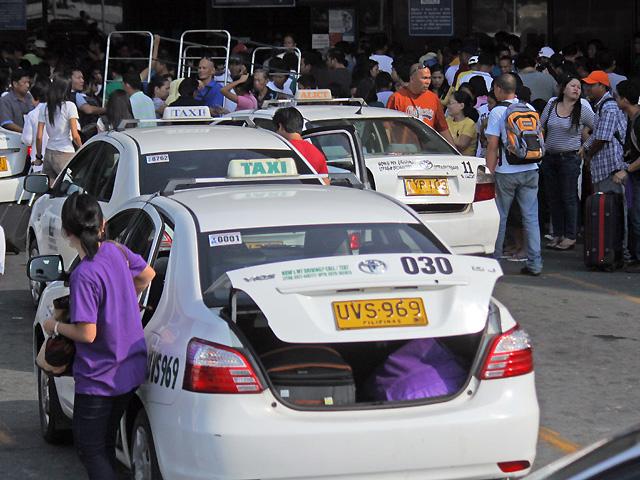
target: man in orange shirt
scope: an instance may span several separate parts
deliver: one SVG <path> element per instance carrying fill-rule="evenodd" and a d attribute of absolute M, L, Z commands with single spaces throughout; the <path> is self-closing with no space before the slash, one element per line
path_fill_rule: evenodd
<path fill-rule="evenodd" d="M 420 119 L 440 133 L 450 144 L 454 146 L 454 141 L 449 131 L 443 108 L 437 95 L 429 89 L 431 81 L 431 73 L 429 68 L 417 63 L 410 66 L 401 62 L 394 62 L 394 72 L 406 85 L 389 97 L 386 107 L 406 113 L 411 116 Z"/>

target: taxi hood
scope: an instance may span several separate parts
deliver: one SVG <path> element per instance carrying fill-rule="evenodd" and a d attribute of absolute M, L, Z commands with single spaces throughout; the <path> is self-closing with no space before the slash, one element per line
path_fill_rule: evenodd
<path fill-rule="evenodd" d="M 453 336 L 480 332 L 485 327 L 491 296 L 496 281 L 503 274 L 500 265 L 492 259 L 441 254 L 375 254 L 316 258 L 267 264 L 230 271 L 217 282 L 229 283 L 233 289 L 246 293 L 264 314 L 275 335 L 283 341 L 293 343 L 320 343 L 395 340 L 416 338 Z M 361 316 L 374 315 L 375 305 L 398 304 L 399 299 L 422 302 L 428 324 L 417 326 L 409 323 L 405 326 L 372 325 L 365 323 L 354 328 L 342 329 L 336 317 L 334 302 L 343 302 L 340 306 L 352 309 L 357 322 Z"/>

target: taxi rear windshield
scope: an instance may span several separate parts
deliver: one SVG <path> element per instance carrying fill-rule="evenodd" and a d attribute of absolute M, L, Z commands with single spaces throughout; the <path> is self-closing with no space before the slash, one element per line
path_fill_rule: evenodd
<path fill-rule="evenodd" d="M 227 176 L 228 165 L 231 160 L 242 159 L 256 159 L 293 158 L 299 174 L 313 174 L 310 168 L 294 151 L 286 150 L 225 149 L 209 150 L 178 151 L 168 152 L 156 152 L 141 154 L 139 166 L 140 190 L 141 194 L 149 194 L 163 190 L 169 179 L 190 178 L 222 178 Z"/>
<path fill-rule="evenodd" d="M 359 136 L 366 156 L 385 155 L 411 155 L 440 154 L 459 155 L 456 151 L 432 129 L 423 123 L 412 118 L 392 117 L 388 118 L 337 119 L 308 122 L 306 129 L 321 127 L 346 125 L 354 125 Z"/>
<path fill-rule="evenodd" d="M 231 231 L 205 232 L 200 234 L 199 245 L 201 272 L 201 281 L 205 302 L 209 307 L 226 305 L 229 297 L 228 286 L 213 287 L 214 282 L 228 271 L 257 265 L 310 258 L 387 253 L 439 253 L 447 251 L 425 226 L 420 224 L 380 223 L 381 224 L 347 224 L 294 226 L 263 228 Z"/>

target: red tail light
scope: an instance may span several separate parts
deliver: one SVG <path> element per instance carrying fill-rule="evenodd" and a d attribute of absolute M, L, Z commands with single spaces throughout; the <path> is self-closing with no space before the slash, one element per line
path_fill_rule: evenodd
<path fill-rule="evenodd" d="M 479 168 L 477 174 L 477 179 L 474 197 L 474 202 L 490 200 L 495 198 L 495 188 L 494 177 L 490 173 L 486 173 Z"/>
<path fill-rule="evenodd" d="M 531 466 L 530 462 L 525 460 L 520 460 L 522 461 L 500 462 L 499 461 L 498 466 L 501 470 L 501 471 L 506 473 L 515 472 L 527 469 Z"/>
<path fill-rule="evenodd" d="M 32 150 L 32 146 L 30 145 L 28 146 L 27 147 L 27 157 L 25 158 L 29 159 L 31 158 Z"/>
<path fill-rule="evenodd" d="M 251 365 L 241 353 L 231 348 L 202 340 L 194 337 L 188 344 L 183 389 L 195 392 L 206 393 L 258 393 L 264 390 Z"/>
<path fill-rule="evenodd" d="M 501 335 L 494 339 L 482 369 L 480 379 L 493 379 L 513 377 L 526 374 L 533 371 L 533 358 L 531 345 L 529 335 L 518 326 Z"/>

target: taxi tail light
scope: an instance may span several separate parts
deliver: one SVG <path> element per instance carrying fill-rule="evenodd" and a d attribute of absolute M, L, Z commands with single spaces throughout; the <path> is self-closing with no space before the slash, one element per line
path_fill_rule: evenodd
<path fill-rule="evenodd" d="M 493 175 L 482 170 L 483 167 L 480 167 L 477 172 L 476 184 L 474 196 L 474 202 L 490 200 L 495 198 L 495 183 Z"/>
<path fill-rule="evenodd" d="M 185 374 L 183 384 L 183 389 L 201 393 L 258 393 L 264 390 L 253 368 L 244 355 L 234 349 L 193 337 L 189 342 L 187 350 Z"/>
<path fill-rule="evenodd" d="M 26 158 L 28 160 L 32 159 L 31 158 L 32 151 L 32 147 L 30 144 L 28 147 L 27 145 Z"/>
<path fill-rule="evenodd" d="M 528 469 L 531 465 L 529 461 L 524 460 L 520 460 L 520 461 L 498 462 L 498 466 L 502 472 L 508 473 L 515 472 Z"/>
<path fill-rule="evenodd" d="M 480 379 L 486 380 L 513 377 L 526 374 L 533 371 L 533 357 L 531 344 L 529 335 L 517 325 L 516 327 L 497 337 L 493 340 L 488 354 L 481 371 Z"/>

